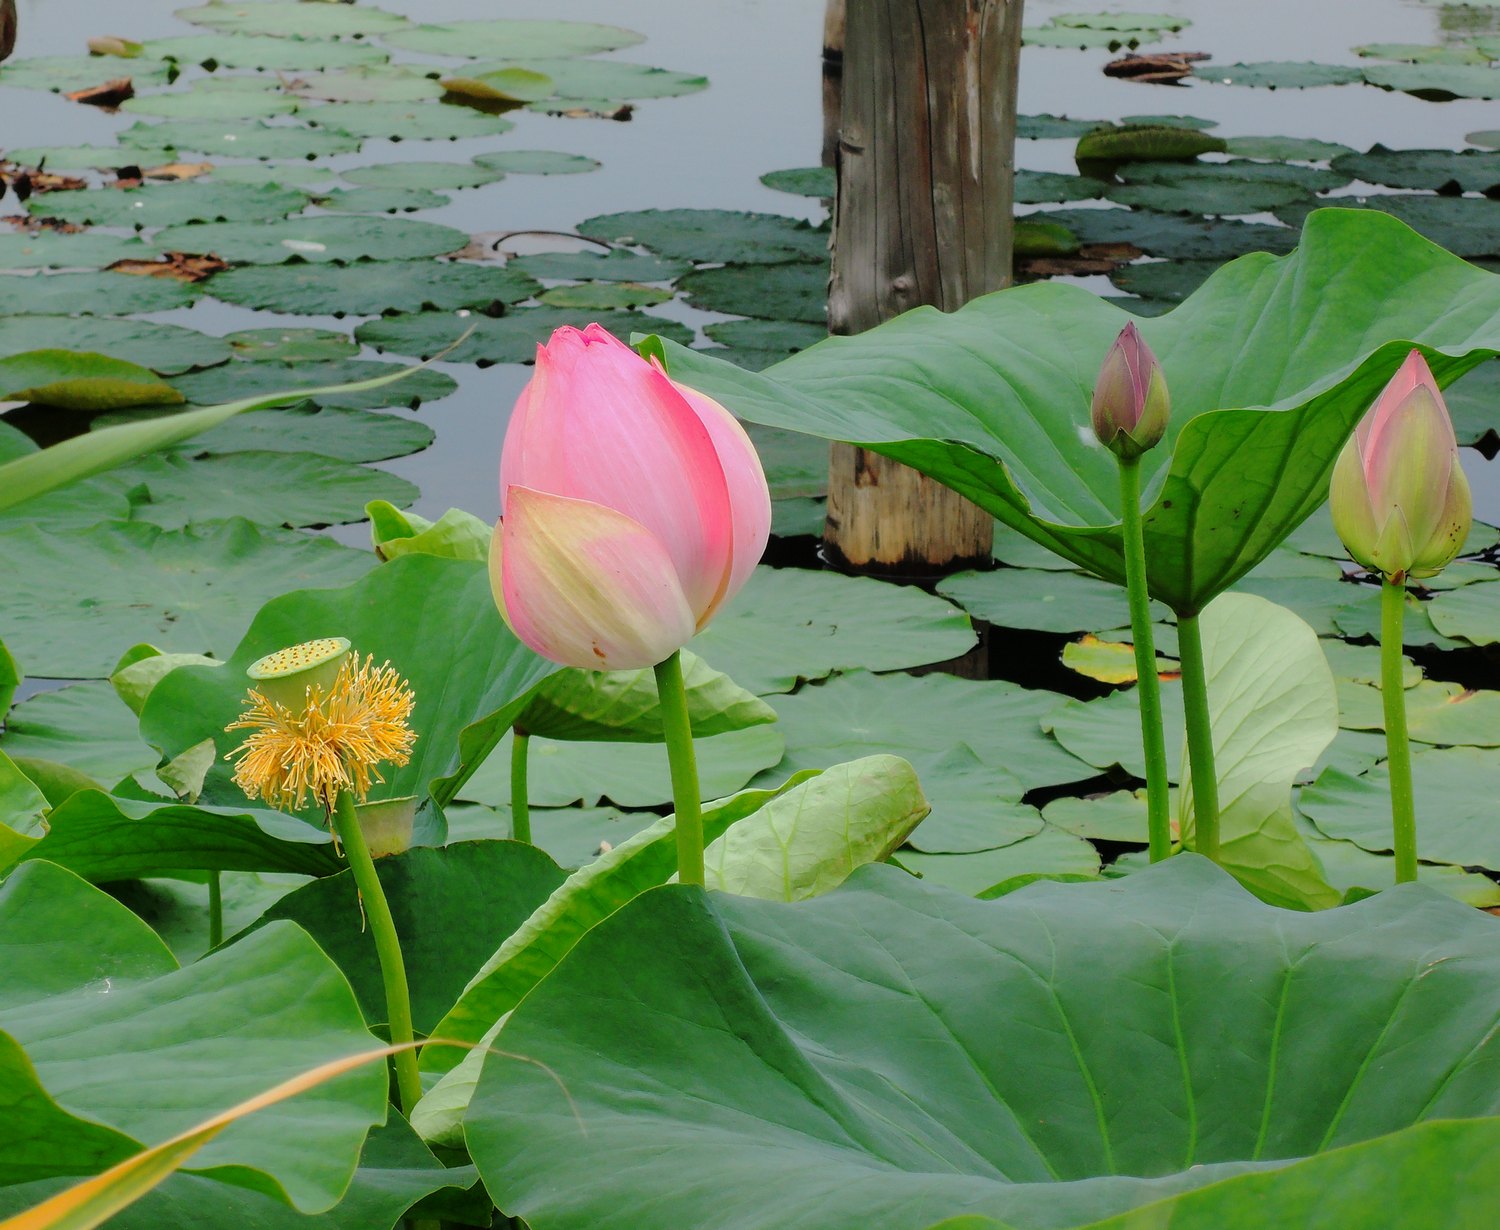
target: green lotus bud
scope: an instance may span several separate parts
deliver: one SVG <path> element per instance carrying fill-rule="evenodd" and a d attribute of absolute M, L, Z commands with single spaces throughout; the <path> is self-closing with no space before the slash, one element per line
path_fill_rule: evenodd
<path fill-rule="evenodd" d="M 1169 395 L 1160 364 L 1132 322 L 1123 329 L 1105 358 L 1093 395 L 1091 413 L 1093 429 L 1098 439 L 1122 460 L 1134 459 L 1157 444 L 1164 435 L 1170 413 Z"/>

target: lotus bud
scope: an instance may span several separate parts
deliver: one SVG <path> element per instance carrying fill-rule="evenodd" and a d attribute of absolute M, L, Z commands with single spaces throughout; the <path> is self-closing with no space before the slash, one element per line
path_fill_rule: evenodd
<path fill-rule="evenodd" d="M 1454 559 L 1461 550 L 1472 520 L 1471 494 L 1459 460 L 1454 430 L 1441 393 L 1421 353 L 1414 349 L 1357 427 L 1338 458 L 1331 483 L 1330 506 L 1334 527 L 1354 561 L 1393 580 L 1432 576 Z"/>
<path fill-rule="evenodd" d="M 1122 330 L 1105 358 L 1093 395 L 1091 411 L 1093 429 L 1099 440 L 1122 460 L 1133 460 L 1156 445 L 1164 434 L 1170 414 L 1170 403 L 1165 379 L 1158 361 L 1139 333 L 1133 322 Z"/>
<path fill-rule="evenodd" d="M 488 556 L 493 592 L 504 619 L 523 642 L 550 660 L 585 670 L 627 670 L 655 666 L 683 647 L 745 582 L 763 554 L 770 528 L 770 496 L 756 451 L 740 424 L 716 401 L 672 381 L 663 370 L 594 324 L 583 330 L 562 327 L 537 352 L 536 373 L 520 395 L 508 427 L 500 464 L 502 516 Z"/>

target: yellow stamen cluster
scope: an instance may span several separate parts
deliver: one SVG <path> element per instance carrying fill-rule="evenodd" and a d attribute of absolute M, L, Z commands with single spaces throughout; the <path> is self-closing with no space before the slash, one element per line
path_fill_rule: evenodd
<path fill-rule="evenodd" d="M 227 758 L 241 755 L 233 778 L 246 795 L 282 810 L 301 809 L 310 795 L 331 813 L 340 790 L 349 790 L 363 803 L 373 782 L 384 782 L 376 766 L 382 763 L 405 765 L 416 736 L 407 723 L 415 701 L 411 689 L 389 663 L 374 668 L 369 655 L 361 666 L 356 654 L 345 661 L 327 694 L 315 686 L 308 689 L 306 707 L 298 714 L 251 688 L 249 707 L 227 730 L 248 729 L 254 731 Z"/>

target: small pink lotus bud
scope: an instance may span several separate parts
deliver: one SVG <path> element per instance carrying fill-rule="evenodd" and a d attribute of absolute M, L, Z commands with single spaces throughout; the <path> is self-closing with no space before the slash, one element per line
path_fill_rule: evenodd
<path fill-rule="evenodd" d="M 1353 560 L 1394 580 L 1434 575 L 1458 555 L 1473 519 L 1470 490 L 1458 458 L 1456 438 L 1442 395 L 1421 353 L 1414 349 L 1357 427 L 1336 462 L 1330 490 L 1330 507 L 1335 528 Z"/>
<path fill-rule="evenodd" d="M 542 655 L 565 665 L 592 670 L 638 669 L 658 664 L 686 643 L 747 580 L 764 551 L 770 528 L 770 493 L 755 449 L 737 421 L 717 401 L 672 382 L 658 364 L 646 360 L 595 323 L 584 330 L 562 327 L 538 351 L 535 374 L 519 397 L 507 431 L 500 464 L 502 514 L 489 555 L 492 586 L 502 614 L 520 639 Z"/>
<path fill-rule="evenodd" d="M 1100 441 L 1120 458 L 1127 460 L 1135 458 L 1156 445 L 1164 434 L 1170 414 L 1170 405 L 1166 382 L 1159 363 L 1132 321 L 1123 329 L 1104 360 L 1093 395 L 1091 411 L 1093 429 Z"/>

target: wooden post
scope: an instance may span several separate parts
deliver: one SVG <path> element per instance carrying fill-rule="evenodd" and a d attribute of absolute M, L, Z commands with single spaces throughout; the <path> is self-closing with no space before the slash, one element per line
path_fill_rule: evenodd
<path fill-rule="evenodd" d="M 827 0 L 824 26 L 822 64 L 824 130 L 821 165 L 832 167 L 837 166 L 837 151 L 841 109 L 842 62 L 844 52 L 846 17 L 846 0 Z"/>
<path fill-rule="evenodd" d="M 5 60 L 12 52 L 16 43 L 18 21 L 15 0 L 0 0 L 0 61 Z"/>
<path fill-rule="evenodd" d="M 830 331 L 839 334 L 860 333 L 912 307 L 927 304 L 948 311 L 1010 282 L 1012 262 L 1015 114 L 1023 0 L 848 0 L 837 157 L 838 179 L 829 303 Z M 825 549 L 830 559 L 858 571 L 929 576 L 990 561 L 993 525 L 991 516 L 918 472 L 853 446 L 834 444 L 831 451 Z"/>

